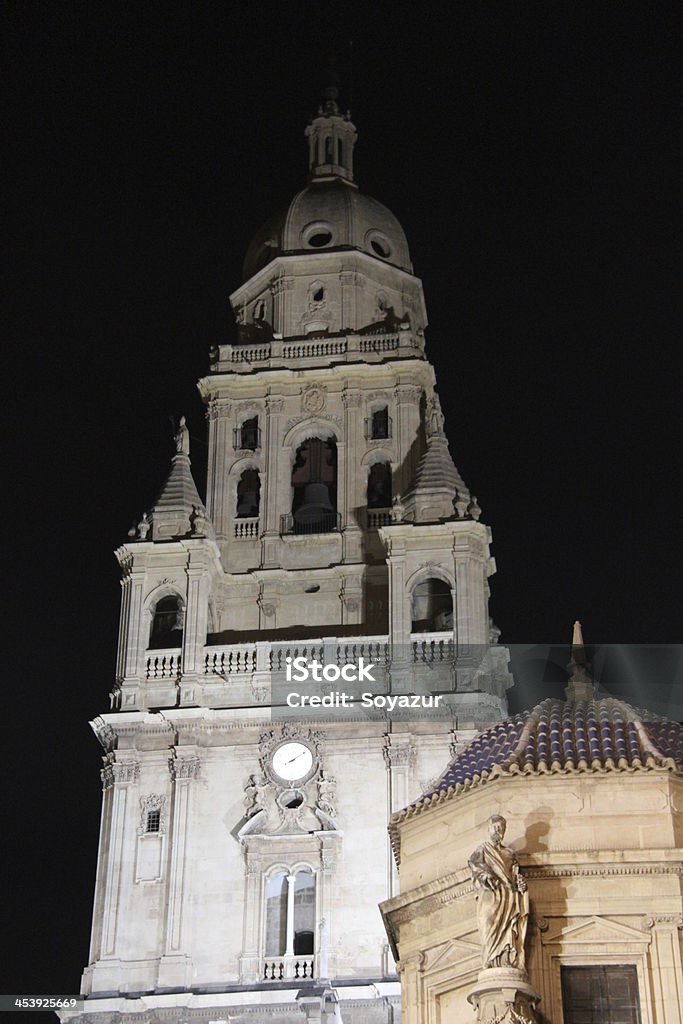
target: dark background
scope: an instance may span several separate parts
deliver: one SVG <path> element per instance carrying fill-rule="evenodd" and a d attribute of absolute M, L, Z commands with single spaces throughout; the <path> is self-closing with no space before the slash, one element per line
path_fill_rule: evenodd
<path fill-rule="evenodd" d="M 306 180 L 305 125 L 321 97 L 329 54 L 334 54 L 359 133 L 355 166 L 360 187 L 395 211 L 406 229 L 416 270 L 424 281 L 429 315 L 428 354 L 436 367 L 452 454 L 494 530 L 493 612 L 504 642 L 565 644 L 576 616 L 594 643 L 667 644 L 680 639 L 679 332 L 674 307 L 674 271 L 681 272 L 677 225 L 680 17 L 678 5 L 459 2 L 450 4 L 186 3 L 182 4 L 4 3 L 5 251 L 10 268 L 4 337 L 5 680 L 3 724 L 6 935 L 10 942 L 5 992 L 75 992 L 87 957 L 100 799 L 98 747 L 86 721 L 108 708 L 118 616 L 118 571 L 112 552 L 156 495 L 172 453 L 170 416 L 188 415 L 196 476 L 203 491 L 204 420 L 194 381 L 207 372 L 209 346 L 234 338 L 227 296 L 241 281 L 241 261 L 251 236 Z M 641 704 L 667 680 L 641 679 Z M 536 692 L 533 686 L 513 697 L 515 708 Z"/>

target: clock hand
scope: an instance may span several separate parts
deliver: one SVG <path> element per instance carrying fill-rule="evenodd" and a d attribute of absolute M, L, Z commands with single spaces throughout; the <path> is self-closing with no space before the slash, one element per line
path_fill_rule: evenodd
<path fill-rule="evenodd" d="M 305 754 L 304 750 L 286 762 L 286 764 L 291 764 L 291 763 Z"/>

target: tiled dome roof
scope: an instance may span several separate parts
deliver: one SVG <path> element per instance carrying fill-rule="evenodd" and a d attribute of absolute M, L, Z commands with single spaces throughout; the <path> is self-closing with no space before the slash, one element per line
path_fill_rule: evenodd
<path fill-rule="evenodd" d="M 683 772 L 683 726 L 613 698 L 585 700 L 546 699 L 529 712 L 516 715 L 483 732 L 458 753 L 436 784 L 409 807 L 397 813 L 391 821 L 397 822 L 442 800 L 459 794 L 480 783 L 500 776 L 617 772 L 630 773 L 655 770 Z"/>

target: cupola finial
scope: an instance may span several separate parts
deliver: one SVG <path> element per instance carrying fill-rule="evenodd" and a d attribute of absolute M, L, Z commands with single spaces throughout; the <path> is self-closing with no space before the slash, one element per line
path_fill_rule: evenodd
<path fill-rule="evenodd" d="M 592 700 L 595 694 L 595 686 L 590 673 L 590 667 L 585 648 L 581 623 L 576 619 L 573 626 L 569 668 L 571 674 L 565 692 L 568 701 L 583 701 Z"/>
<path fill-rule="evenodd" d="M 339 78 L 334 67 L 334 61 L 331 57 L 328 73 L 328 83 L 324 90 L 324 101 L 318 108 L 318 112 L 306 129 L 306 136 L 309 141 L 309 173 L 313 181 L 336 179 L 353 184 L 353 147 L 357 137 L 355 128 L 350 119 L 350 113 L 343 115 L 340 110 L 338 102 L 339 92 Z"/>

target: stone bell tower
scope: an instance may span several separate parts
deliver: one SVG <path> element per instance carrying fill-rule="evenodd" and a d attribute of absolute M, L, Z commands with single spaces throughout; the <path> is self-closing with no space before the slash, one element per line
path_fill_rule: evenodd
<path fill-rule="evenodd" d="M 398 982 L 376 905 L 394 892 L 397 879 L 386 837 L 387 817 L 422 792 L 456 748 L 506 713 L 507 656 L 488 617 L 491 533 L 449 453 L 434 372 L 424 347 L 427 317 L 421 281 L 414 274 L 404 230 L 389 209 L 359 192 L 352 169 L 356 130 L 332 86 L 307 129 L 308 182 L 284 210 L 259 229 L 246 253 L 243 283 L 229 296 L 236 322 L 234 341 L 211 349 L 209 373 L 198 384 L 207 409 L 209 456 L 205 503 L 192 477 L 188 426 L 181 420 L 166 484 L 117 553 L 123 573 L 119 650 L 110 711 L 91 723 L 104 749 L 104 800 L 90 958 L 82 983 L 93 1022 L 153 1010 L 158 1021 L 197 1018 L 246 1023 L 334 1020 L 352 1024 L 398 1020 Z M 398 719 L 383 711 L 352 719 L 333 713 L 283 718 L 276 680 L 294 655 L 339 668 L 363 657 L 375 666 L 375 690 L 385 695 L 442 693 L 446 714 Z"/>

